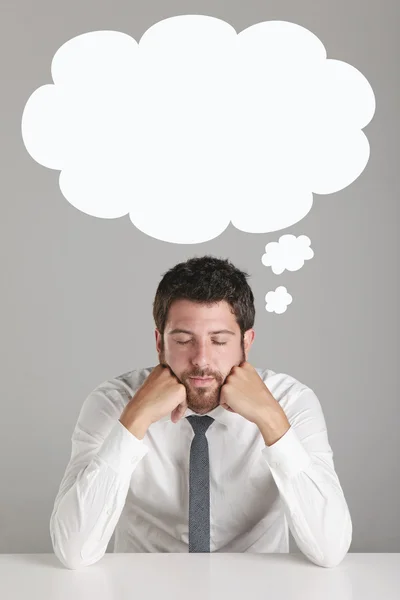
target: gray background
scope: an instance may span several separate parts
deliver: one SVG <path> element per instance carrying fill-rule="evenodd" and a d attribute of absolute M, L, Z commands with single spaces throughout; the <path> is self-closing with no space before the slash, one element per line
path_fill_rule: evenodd
<path fill-rule="evenodd" d="M 315 390 L 323 407 L 336 468 L 353 520 L 353 540 L 350 552 L 400 552 L 400 498 L 398 382 L 398 224 L 399 54 L 397 1 L 232 1 L 71 1 L 38 0 L 34 2 L 2 0 L 0 16 L 1 118 L 0 152 L 2 293 L 1 298 L 0 553 L 50 552 L 49 520 L 57 490 L 70 455 L 70 438 L 84 398 L 98 383 L 131 369 L 157 364 L 151 307 L 156 287 L 163 273 L 177 262 L 207 253 L 228 258 L 251 274 L 250 282 L 256 298 L 256 337 L 249 359 L 254 366 L 287 372 Z M 77 211 L 62 197 L 58 185 L 58 172 L 41 167 L 26 151 L 20 133 L 21 114 L 29 95 L 39 86 L 51 82 L 50 67 L 54 53 L 66 40 L 90 30 L 115 29 L 139 38 L 150 25 L 166 17 L 188 13 L 206 14 L 224 19 L 239 31 L 261 20 L 280 19 L 306 26 L 324 42 L 329 58 L 344 60 L 359 69 L 370 82 L 377 100 L 376 114 L 365 130 L 371 146 L 371 159 L 361 176 L 348 188 L 329 196 L 314 196 L 314 206 L 304 220 L 278 233 L 308 234 L 316 256 L 299 271 L 276 276 L 260 262 L 266 243 L 277 240 L 278 234 L 245 234 L 230 226 L 217 239 L 197 245 L 172 245 L 146 236 L 132 225 L 128 216 L 113 220 L 98 219 Z M 295 298 L 284 315 L 268 314 L 264 307 L 264 293 L 282 283 Z M 290 551 L 298 551 L 292 537 Z"/>

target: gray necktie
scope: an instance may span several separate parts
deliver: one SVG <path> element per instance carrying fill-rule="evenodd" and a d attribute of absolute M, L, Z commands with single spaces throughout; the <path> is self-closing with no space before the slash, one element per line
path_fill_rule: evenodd
<path fill-rule="evenodd" d="M 190 423 L 194 431 L 195 435 L 192 441 L 190 452 L 189 493 L 189 552 L 210 552 L 210 498 L 209 461 L 208 442 L 205 434 L 209 426 L 213 423 L 214 419 L 208 416 L 197 416 L 191 415 L 186 417 Z"/>

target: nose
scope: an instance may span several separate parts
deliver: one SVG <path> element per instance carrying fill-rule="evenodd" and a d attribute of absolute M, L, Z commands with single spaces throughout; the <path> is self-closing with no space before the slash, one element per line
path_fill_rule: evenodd
<path fill-rule="evenodd" d="M 192 364 L 200 368 L 204 368 L 210 365 L 210 361 L 209 354 L 209 350 L 206 343 L 199 342 L 197 345 L 195 345 L 191 359 Z"/>

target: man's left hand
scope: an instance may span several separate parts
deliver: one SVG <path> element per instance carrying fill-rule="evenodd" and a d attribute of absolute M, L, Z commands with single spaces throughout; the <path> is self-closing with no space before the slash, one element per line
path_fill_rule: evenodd
<path fill-rule="evenodd" d="M 220 405 L 225 409 L 231 412 L 238 413 L 249 421 L 255 423 L 258 427 L 264 431 L 268 429 L 279 431 L 287 430 L 290 426 L 285 413 L 278 402 L 273 396 L 253 366 L 249 362 L 245 361 L 238 366 L 234 365 L 221 388 L 220 397 Z"/>

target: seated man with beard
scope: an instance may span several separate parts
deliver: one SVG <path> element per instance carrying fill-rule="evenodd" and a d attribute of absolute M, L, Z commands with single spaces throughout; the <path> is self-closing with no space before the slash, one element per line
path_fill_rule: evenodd
<path fill-rule="evenodd" d="M 153 306 L 158 365 L 129 371 L 97 386 L 84 401 L 72 437 L 72 452 L 55 501 L 50 523 L 50 533 L 55 554 L 66 567 L 72 569 L 90 565 L 101 559 L 115 529 L 114 552 L 236 552 L 289 553 L 289 528 L 300 550 L 315 564 L 326 567 L 337 566 L 348 551 L 352 536 L 352 521 L 335 468 L 323 413 L 318 399 L 311 389 L 291 376 L 265 368 L 254 368 L 247 360 L 254 337 L 254 298 L 245 274 L 227 260 L 204 256 L 179 263 L 167 272 L 159 283 Z"/>

